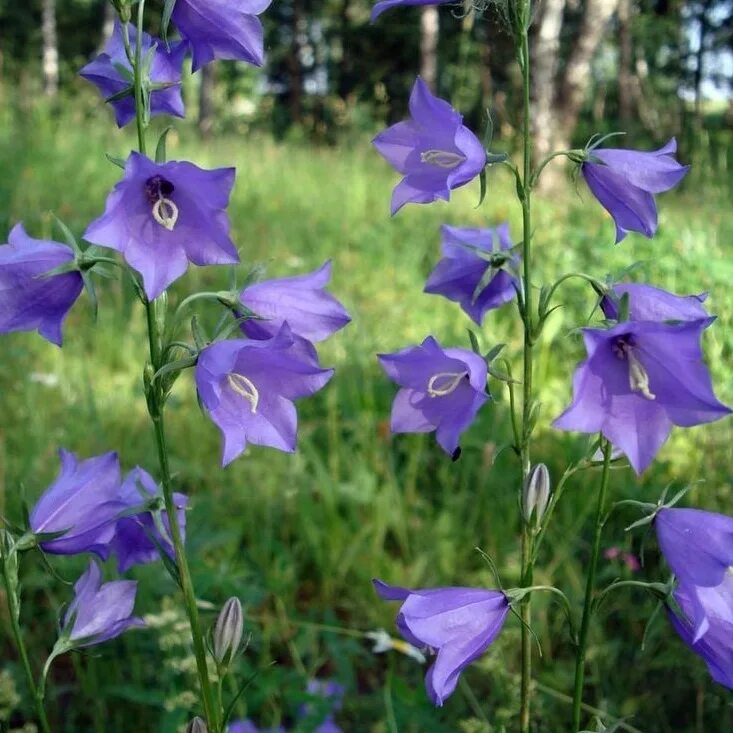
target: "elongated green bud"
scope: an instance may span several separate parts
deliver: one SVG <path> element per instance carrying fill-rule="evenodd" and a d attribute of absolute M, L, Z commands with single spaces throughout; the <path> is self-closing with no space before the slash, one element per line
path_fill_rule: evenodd
<path fill-rule="evenodd" d="M 529 523 L 534 515 L 536 524 L 539 524 L 547 508 L 550 496 L 550 478 L 548 469 L 544 463 L 534 464 L 524 482 L 522 501 L 522 510 L 525 521 Z"/>
<path fill-rule="evenodd" d="M 217 619 L 213 635 L 213 653 L 217 664 L 223 667 L 227 667 L 239 652 L 242 639 L 244 622 L 241 602 L 235 597 L 231 597 L 225 603 Z"/>
<path fill-rule="evenodd" d="M 208 728 L 206 722 L 200 717 L 197 716 L 189 722 L 185 729 L 185 733 L 208 733 Z"/>

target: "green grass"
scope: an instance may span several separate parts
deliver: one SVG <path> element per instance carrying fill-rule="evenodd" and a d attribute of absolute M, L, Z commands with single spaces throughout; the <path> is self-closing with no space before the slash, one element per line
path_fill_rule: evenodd
<path fill-rule="evenodd" d="M 512 617 L 493 649 L 464 675 L 466 683 L 440 711 L 425 700 L 420 666 L 396 653 L 378 657 L 356 632 L 393 627 L 394 606 L 377 600 L 369 582 L 374 575 L 402 585 L 496 584 L 477 546 L 493 557 L 505 588 L 518 583 L 517 463 L 510 450 L 506 395 L 500 386 L 465 440 L 463 457 L 453 465 L 428 436 L 389 436 L 388 415 L 394 388 L 379 371 L 374 353 L 402 348 L 432 334 L 447 344 L 467 346 L 468 319 L 451 303 L 421 293 L 425 276 L 438 257 L 439 224 L 482 225 L 508 219 L 517 238 L 520 212 L 505 172 L 492 176 L 485 204 L 477 210 L 477 186 L 457 191 L 451 203 L 408 207 L 392 220 L 387 212 L 394 174 L 364 141 L 332 150 L 273 143 L 267 139 L 222 138 L 202 148 L 186 127 L 169 138 L 169 157 L 188 157 L 205 166 L 237 165 L 238 177 L 230 213 L 242 260 L 239 281 L 261 263 L 274 277 L 299 273 L 334 259 L 333 292 L 347 305 L 354 322 L 320 348 L 323 364 L 336 366 L 336 375 L 325 391 L 300 404 L 300 452 L 292 456 L 257 447 L 222 471 L 218 431 L 198 409 L 190 373 L 177 383 L 168 409 L 171 456 L 178 486 L 192 496 L 188 543 L 198 595 L 214 609 L 233 593 L 247 603 L 251 642 L 240 667 L 243 678 L 257 673 L 237 711 L 267 726 L 290 721 L 309 676 L 335 677 L 349 690 L 338 721 L 350 733 L 428 733 L 514 730 L 518 695 L 519 623 Z M 141 373 L 146 354 L 144 316 L 129 287 L 114 281 L 99 281 L 100 315 L 95 325 L 83 297 L 67 321 L 63 351 L 28 333 L 4 337 L 0 378 L 0 513 L 18 519 L 23 494 L 32 502 L 55 475 L 59 445 L 87 456 L 116 448 L 126 470 L 139 463 L 156 474 L 156 455 L 141 391 Z M 577 269 L 600 277 L 639 261 L 635 276 L 679 292 L 710 291 L 709 307 L 720 319 L 705 335 L 705 348 L 721 400 L 733 402 L 730 361 L 733 350 L 733 263 L 728 252 L 733 230 L 726 188 L 693 186 L 659 198 L 661 227 L 652 242 L 634 235 L 614 248 L 612 223 L 582 185 L 538 199 L 534 216 L 537 283 Z M 179 731 L 190 713 L 194 670 L 173 585 L 159 564 L 139 569 L 138 612 L 151 616 L 151 629 L 132 633 L 85 656 L 61 658 L 54 668 L 49 704 L 55 731 L 131 731 Z M 722 731 L 733 727 L 729 695 L 711 682 L 701 661 L 687 651 L 662 617 L 651 627 L 644 650 L 640 644 L 654 604 L 644 596 L 624 590 L 605 604 L 591 636 L 587 701 L 647 733 Z M 132 142 L 82 108 L 53 118 L 34 108 L 19 123 L 8 109 L 0 113 L 0 237 L 20 218 L 33 236 L 55 236 L 51 209 L 78 234 L 102 209 L 105 196 L 120 174 L 102 153 L 124 157 Z M 613 472 L 613 496 L 655 500 L 666 485 L 699 481 L 688 495 L 697 506 L 728 511 L 733 435 L 730 420 L 676 433 L 640 481 L 627 468 Z M 571 374 L 583 351 L 575 329 L 590 317 L 595 294 L 571 282 L 538 347 L 537 382 L 543 407 L 533 456 L 548 463 L 555 478 L 584 445 L 583 437 L 553 432 L 548 425 L 569 400 Z M 580 607 L 598 474 L 591 470 L 575 478 L 556 514 L 535 580 L 560 586 Z M 572 687 L 572 652 L 559 608 L 538 595 L 533 625 L 544 655 L 537 659 L 536 731 L 567 731 L 570 706 L 558 696 Z M 36 667 L 53 644 L 57 610 L 70 599 L 71 589 L 47 574 L 38 559 L 27 558 L 23 615 Z M 506 343 L 508 356 L 518 365 L 522 340 L 515 309 L 510 306 L 486 318 L 481 344 Z M 227 271 L 194 269 L 172 289 L 172 303 L 194 290 L 227 287 Z M 623 533 L 635 516 L 620 512 L 610 520 L 603 544 L 641 552 L 642 533 Z M 653 538 L 644 538 L 646 566 L 639 577 L 663 578 Z M 19 665 L 6 636 L 2 638 L 3 663 L 24 695 Z M 82 563 L 51 559 L 61 577 L 73 580 Z M 621 565 L 603 561 L 601 583 L 629 573 Z M 23 701 L 12 715 L 17 727 L 32 711 Z M 198 310 L 206 324 L 218 316 L 210 305 Z M 6 685 L 0 675 L 0 717 Z"/>

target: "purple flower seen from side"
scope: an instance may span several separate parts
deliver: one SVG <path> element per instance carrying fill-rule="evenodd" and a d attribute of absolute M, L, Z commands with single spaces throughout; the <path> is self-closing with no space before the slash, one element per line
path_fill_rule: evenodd
<path fill-rule="evenodd" d="M 251 720 L 246 719 L 244 720 L 234 721 L 230 723 L 227 729 L 227 733 L 287 733 L 286 729 L 280 725 L 276 728 L 263 729 L 257 728 Z"/>
<path fill-rule="evenodd" d="M 407 6 L 412 6 L 435 5 L 452 3 L 456 0 L 380 0 L 373 6 L 369 20 L 373 23 L 385 11 L 394 7 Z"/>
<path fill-rule="evenodd" d="M 124 516 L 117 521 L 111 548 L 118 559 L 118 572 L 123 573 L 133 566 L 158 561 L 161 547 L 171 559 L 176 556 L 170 538 L 170 525 L 167 513 L 163 510 L 160 517 L 166 535 L 162 534 L 149 510 L 143 510 L 139 514 Z M 159 486 L 150 475 L 140 467 L 136 467 L 127 476 L 120 487 L 119 499 L 127 511 L 138 507 L 142 508 L 156 498 L 162 501 L 162 492 Z M 183 538 L 185 539 L 187 496 L 174 492 L 173 497 L 177 511 L 177 521 Z"/>
<path fill-rule="evenodd" d="M 667 438 L 673 425 L 688 427 L 714 421 L 730 413 L 730 409 L 721 403 L 714 395 L 709 373 L 703 360 L 700 342 L 702 333 L 712 320 L 708 319 L 672 324 L 647 321 L 627 321 L 607 330 L 587 328 L 582 330 L 588 357 L 576 370 L 573 381 L 573 403 L 554 423 L 555 428 L 586 433 L 602 433 L 612 444 L 626 455 L 637 474 L 641 473 L 651 462 Z"/>
<path fill-rule="evenodd" d="M 108 197 L 104 214 L 89 225 L 83 237 L 89 242 L 120 251 L 129 265 L 142 274 L 145 293 L 150 300 L 155 299 L 173 282 L 187 271 L 189 262 L 199 266 L 238 263 L 239 257 L 230 236 L 230 222 L 226 212 L 235 176 L 234 168 L 204 170 L 188 162 L 171 162 L 159 164 L 134 151 L 127 160 L 124 176 Z"/>
<path fill-rule="evenodd" d="M 656 151 L 646 152 L 624 149 L 603 149 L 595 148 L 589 151 L 589 158 L 581 166 L 581 171 L 593 195 L 611 215 L 616 225 L 616 244 L 624 239 L 629 231 L 636 231 L 650 238 L 655 234 L 657 227 L 657 210 L 654 195 L 673 188 L 686 174 L 690 167 L 680 165 L 673 156 L 677 148 L 676 141 L 673 137 L 666 145 Z"/>
<path fill-rule="evenodd" d="M 379 354 L 378 358 L 387 375 L 401 387 L 394 400 L 391 415 L 391 430 L 396 433 L 427 432 L 436 431 L 437 442 L 449 456 L 457 457 L 460 436 L 472 423 L 478 411 L 489 398 L 486 391 L 487 367 L 483 358 L 469 350 L 458 348 L 443 349 L 433 337 L 427 337 L 420 346 L 410 347 L 394 354 Z"/>
<path fill-rule="evenodd" d="M 0 333 L 37 330 L 39 334 L 51 342 L 60 346 L 62 342 L 62 326 L 64 319 L 82 291 L 83 283 L 81 273 L 75 270 L 45 277 L 46 273 L 73 262 L 75 255 L 69 247 L 53 241 L 39 240 L 29 237 L 22 225 L 18 223 L 10 232 L 8 244 L 0 245 Z"/>
<path fill-rule="evenodd" d="M 680 296 L 650 285 L 638 283 L 621 283 L 614 285 L 610 293 L 602 298 L 600 304 L 606 319 L 619 320 L 619 302 L 624 295 L 628 295 L 629 319 L 640 321 L 693 321 L 710 317 L 703 304 L 707 298 L 707 292 L 696 295 Z"/>
<path fill-rule="evenodd" d="M 104 560 L 109 556 L 115 531 L 115 521 L 119 513 L 125 508 L 119 496 L 121 482 L 120 469 L 117 454 L 112 452 L 81 461 L 72 453 L 61 449 L 59 453 L 61 464 L 61 472 L 36 503 L 30 515 L 30 527 L 35 535 L 64 532 L 59 538 L 41 542 L 42 549 L 50 554 L 69 555 L 87 552 L 95 553 Z"/>
<path fill-rule="evenodd" d="M 266 10 L 271 0 L 177 0 L 173 9 L 172 19 L 182 36 L 190 43 L 193 57 L 192 67 L 194 72 L 215 59 L 242 60 L 257 66 L 262 66 L 264 59 L 263 28 L 261 22 L 257 16 Z"/>
<path fill-rule="evenodd" d="M 296 451 L 297 417 L 294 400 L 314 394 L 326 384 L 333 374 L 333 370 L 320 368 L 314 349 L 308 342 L 293 335 L 286 323 L 273 338 L 266 340 L 230 340 L 216 342 L 201 351 L 196 369 L 196 384 L 203 406 L 222 433 L 224 440 L 222 464 L 226 465 L 243 452 L 248 443 L 272 447 L 287 452 Z"/>
<path fill-rule="evenodd" d="M 135 118 L 135 101 L 133 91 L 133 72 L 124 47 L 122 26 L 119 20 L 115 23 L 114 31 L 100 55 L 80 70 L 80 75 L 95 85 L 106 100 L 129 89 L 130 94 L 111 101 L 118 126 L 123 127 Z M 141 43 L 143 58 L 153 53 L 149 73 L 151 83 L 166 87 L 152 90 L 150 96 L 150 115 L 154 116 L 163 114 L 184 117 L 185 113 L 181 90 L 181 69 L 188 47 L 186 42 L 173 43 L 168 51 L 164 42 L 143 32 Z M 137 29 L 130 24 L 129 29 L 131 47 L 136 48 L 137 40 Z"/>
<path fill-rule="evenodd" d="M 510 607 L 506 595 L 500 591 L 477 588 L 451 587 L 424 589 L 409 589 L 389 585 L 379 580 L 373 580 L 375 588 L 382 599 L 392 601 L 403 601 L 396 620 L 397 627 L 405 640 L 416 647 L 433 649 L 437 654 L 434 664 L 428 669 L 425 680 L 428 696 L 435 705 L 441 706 L 456 688 L 460 674 L 466 667 L 485 653 L 501 631 Z"/>
<path fill-rule="evenodd" d="M 509 233 L 508 224 L 504 223 L 492 229 L 459 228 L 446 225 L 442 226 L 442 258 L 428 277 L 424 292 L 438 294 L 458 303 L 474 322 L 481 326 L 485 313 L 510 301 L 516 296 L 517 278 L 507 271 L 506 267 L 516 267 L 519 258 L 508 255 L 506 261 L 497 266 L 488 261 L 490 256 L 508 252 L 513 246 Z"/>
<path fill-rule="evenodd" d="M 117 637 L 129 628 L 144 626 L 142 619 L 132 616 L 133 612 L 137 586 L 135 581 L 124 580 L 102 583 L 101 571 L 96 561 L 91 561 L 89 567 L 74 586 L 75 596 L 63 618 L 61 637 L 69 641 L 69 646 L 77 648 L 95 645 Z"/>
<path fill-rule="evenodd" d="M 308 274 L 268 280 L 247 286 L 240 293 L 240 302 L 260 318 L 245 320 L 240 327 L 249 338 L 266 339 L 275 336 L 286 320 L 294 334 L 312 342 L 324 340 L 348 324 L 351 319 L 341 303 L 324 290 L 331 278 L 332 265 L 328 260 L 321 268 Z"/>
<path fill-rule="evenodd" d="M 429 203 L 439 199 L 449 200 L 451 190 L 469 182 L 479 175 L 486 163 L 486 153 L 480 141 L 462 122 L 462 116 L 445 101 L 433 95 L 423 80 L 418 77 L 411 92 L 409 103 L 411 119 L 393 125 L 375 137 L 373 143 L 382 156 L 404 177 L 394 190 L 391 205 L 391 211 L 393 215 L 407 203 Z"/>

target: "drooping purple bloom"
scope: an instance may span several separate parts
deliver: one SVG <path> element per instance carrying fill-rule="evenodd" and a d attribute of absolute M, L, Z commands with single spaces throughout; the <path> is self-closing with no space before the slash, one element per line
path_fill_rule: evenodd
<path fill-rule="evenodd" d="M 142 275 L 146 295 L 151 301 L 159 296 L 169 285 L 186 272 L 189 261 L 196 265 L 232 264 L 240 260 L 230 236 L 230 223 L 226 211 L 234 181 L 235 168 L 204 170 L 188 162 L 171 162 L 159 164 L 133 151 L 127 161 L 124 178 L 118 183 L 108 197 L 104 214 L 89 225 L 83 237 L 89 242 L 120 251 L 128 263 Z"/>
<path fill-rule="evenodd" d="M 517 278 L 507 271 L 506 267 L 516 267 L 519 258 L 508 255 L 504 265 L 494 265 L 488 260 L 491 255 L 509 251 L 513 246 L 509 233 L 508 224 L 504 223 L 493 229 L 460 228 L 442 225 L 442 258 L 428 277 L 424 292 L 438 294 L 458 303 L 474 322 L 481 325 L 486 312 L 512 300 L 516 296 Z"/>
<path fill-rule="evenodd" d="M 395 124 L 375 137 L 373 143 L 382 156 L 399 172 L 405 176 L 393 191 L 391 210 L 393 215 L 408 202 L 419 203 L 429 203 L 439 199 L 449 200 L 451 190 L 469 182 L 479 175 L 486 163 L 486 153 L 480 141 L 462 122 L 462 116 L 445 101 L 433 95 L 426 84 L 418 77 L 413 87 L 409 102 L 411 119 Z"/>
<path fill-rule="evenodd" d="M 74 647 L 79 648 L 98 644 L 117 637 L 129 628 L 144 626 L 142 619 L 132 616 L 137 588 L 137 582 L 125 580 L 102 583 L 101 571 L 96 561 L 91 561 L 88 568 L 74 586 L 75 596 L 64 616 L 61 634 L 72 642 Z"/>
<path fill-rule="evenodd" d="M 257 66 L 262 66 L 264 60 L 263 29 L 261 22 L 256 16 L 265 11 L 270 4 L 270 0 L 177 0 L 171 18 L 181 34 L 191 45 L 193 57 L 192 66 L 194 72 L 215 59 L 242 60 Z"/>
<path fill-rule="evenodd" d="M 37 330 L 39 334 L 51 342 L 60 346 L 62 342 L 62 324 L 67 314 L 81 293 L 83 286 L 82 276 L 77 270 L 45 277 L 46 273 L 73 261 L 75 256 L 69 247 L 53 241 L 39 240 L 29 237 L 21 224 L 17 224 L 10 232 L 8 244 L 0 245 L 0 333 Z"/>
<path fill-rule="evenodd" d="M 121 574 L 134 565 L 144 564 L 157 561 L 160 557 L 160 547 L 172 558 L 176 555 L 170 540 L 170 525 L 167 513 L 163 510 L 161 514 L 161 521 L 166 532 L 162 535 L 149 510 L 130 516 L 124 516 L 117 521 L 111 547 L 118 559 L 118 570 Z M 129 473 L 120 487 L 119 498 L 126 510 L 144 506 L 156 497 L 162 498 L 161 489 L 149 474 L 139 466 Z M 187 496 L 175 492 L 173 496 L 177 511 L 178 524 L 183 538 L 185 538 Z"/>
<path fill-rule="evenodd" d="M 308 342 L 293 335 L 285 323 L 273 338 L 266 340 L 230 340 L 216 342 L 201 351 L 196 369 L 196 382 L 199 395 L 205 408 L 222 433 L 224 440 L 222 464 L 226 465 L 243 452 L 248 443 L 272 447 L 291 453 L 296 449 L 297 416 L 293 400 L 312 395 L 326 384 L 333 374 L 333 370 L 320 368 L 313 348 Z"/>
<path fill-rule="evenodd" d="M 692 321 L 700 319 L 708 319 L 709 315 L 703 305 L 707 297 L 707 292 L 696 295 L 680 296 L 650 285 L 638 283 L 620 283 L 613 286 L 612 293 L 603 297 L 600 304 L 607 319 L 618 320 L 619 316 L 618 303 L 625 294 L 629 297 L 629 319 L 640 321 Z"/>
<path fill-rule="evenodd" d="M 234 721 L 227 727 L 227 733 L 287 733 L 286 729 L 280 725 L 276 728 L 262 729 L 257 728 L 251 720 L 248 719 L 244 720 Z M 317 730 L 315 733 L 319 733 Z"/>
<path fill-rule="evenodd" d="M 86 552 L 95 553 L 104 560 L 109 556 L 115 531 L 115 521 L 120 511 L 125 508 L 119 496 L 121 482 L 120 469 L 117 454 L 112 452 L 81 461 L 73 453 L 60 449 L 59 453 L 61 464 L 61 472 L 40 498 L 30 514 L 30 527 L 34 534 L 65 532 L 61 537 L 41 542 L 42 549 L 50 554 L 71 555 Z"/>
<path fill-rule="evenodd" d="M 350 317 L 340 302 L 324 290 L 331 278 L 332 263 L 328 260 L 320 269 L 304 275 L 268 280 L 247 286 L 240 292 L 240 302 L 262 319 L 248 319 L 241 324 L 242 331 L 252 339 L 265 339 L 274 337 L 286 320 L 294 334 L 312 342 L 317 342 L 327 338 L 350 322 Z"/>
<path fill-rule="evenodd" d="M 489 398 L 486 391 L 487 367 L 483 358 L 469 350 L 454 348 L 443 349 L 433 337 L 427 337 L 420 346 L 410 347 L 394 354 L 379 354 L 378 358 L 387 375 L 401 387 L 394 400 L 391 415 L 391 430 L 396 433 L 427 432 L 436 431 L 437 441 L 448 455 L 457 457 L 460 436 L 472 423 L 478 411 Z"/>
<path fill-rule="evenodd" d="M 590 151 L 590 158 L 581 165 L 581 171 L 594 196 L 611 215 L 616 223 L 616 244 L 624 239 L 629 231 L 636 231 L 650 238 L 657 230 L 657 212 L 654 194 L 672 189 L 686 174 L 690 167 L 680 165 L 673 156 L 677 149 L 676 141 L 673 137 L 665 146 L 656 151 L 646 152 L 624 149 L 603 149 L 595 148 Z"/>
<path fill-rule="evenodd" d="M 483 655 L 501 631 L 509 609 L 508 599 L 503 592 L 478 588 L 452 587 L 424 589 L 409 589 L 389 585 L 379 580 L 373 580 L 375 588 L 382 599 L 404 601 L 397 616 L 396 625 L 405 640 L 416 647 L 433 649 L 438 655 L 433 665 L 428 669 L 425 680 L 428 695 L 435 705 L 441 706 L 456 688 L 460 674 L 468 665 Z"/>
<path fill-rule="evenodd" d="M 607 330 L 582 329 L 588 357 L 576 370 L 573 382 L 573 403 L 553 424 L 557 428 L 587 433 L 601 432 L 611 443 L 625 454 L 637 474 L 642 472 L 650 463 L 667 438 L 673 425 L 688 427 L 717 420 L 731 411 L 714 396 L 709 372 L 703 361 L 700 342 L 702 331 L 711 323 L 710 319 L 671 324 L 647 321 L 627 321 Z"/>
<path fill-rule="evenodd" d="M 135 118 L 135 101 L 133 91 L 133 71 L 124 47 L 122 25 L 117 21 L 112 35 L 100 55 L 80 70 L 80 75 L 95 85 L 106 100 L 129 89 L 129 95 L 111 101 L 118 126 L 123 127 Z M 149 73 L 151 83 L 166 85 L 166 87 L 152 90 L 150 96 L 150 116 L 163 114 L 184 117 L 185 113 L 181 90 L 181 67 L 188 48 L 187 42 L 172 43 L 168 52 L 164 43 L 143 32 L 141 43 L 143 59 L 154 49 Z M 137 29 L 131 24 L 129 30 L 131 46 L 135 50 L 137 42 Z"/>
<path fill-rule="evenodd" d="M 456 1 L 454 0 L 379 0 L 373 7 L 371 12 L 370 19 L 372 23 L 385 11 L 393 7 L 406 6 L 414 6 L 448 4 Z"/>

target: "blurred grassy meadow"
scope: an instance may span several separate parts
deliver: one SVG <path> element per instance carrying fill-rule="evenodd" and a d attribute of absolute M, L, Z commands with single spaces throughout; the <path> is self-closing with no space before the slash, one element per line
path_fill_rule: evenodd
<path fill-rule="evenodd" d="M 352 733 L 482 733 L 514 730 L 518 696 L 519 622 L 512 617 L 492 650 L 464 674 L 465 682 L 441 710 L 426 701 L 420 665 L 394 651 L 376 656 L 362 633 L 382 627 L 392 632 L 396 606 L 377 600 L 369 581 L 376 576 L 401 585 L 496 585 L 478 546 L 495 561 L 505 588 L 518 583 L 517 462 L 510 449 L 506 392 L 496 383 L 493 402 L 466 436 L 460 461 L 451 464 L 429 436 L 389 436 L 388 416 L 395 389 L 379 370 L 374 353 L 399 349 L 433 334 L 443 343 L 468 347 L 468 320 L 454 304 L 421 293 L 424 279 L 439 255 L 439 224 L 485 226 L 508 219 L 517 238 L 520 213 L 510 177 L 500 170 L 491 177 L 485 204 L 477 209 L 478 185 L 457 191 L 451 203 L 409 207 L 390 220 L 389 199 L 396 177 L 362 137 L 333 149 L 234 137 L 198 144 L 185 125 L 169 137 L 169 158 L 187 157 L 206 167 L 236 164 L 238 175 L 230 215 L 242 258 L 238 282 L 262 264 L 270 277 L 306 272 L 331 257 L 335 265 L 331 291 L 347 305 L 354 322 L 320 348 L 322 362 L 337 369 L 326 390 L 300 404 L 299 452 L 292 456 L 257 447 L 221 471 L 219 433 L 198 408 L 190 372 L 179 379 L 168 407 L 169 440 L 178 486 L 192 497 L 187 539 L 199 597 L 208 605 L 207 621 L 230 594 L 246 602 L 250 645 L 241 663 L 242 678 L 253 677 L 234 717 L 250 716 L 262 727 L 293 724 L 308 677 L 336 678 L 348 691 L 337 722 Z M 22 495 L 31 503 L 56 475 L 59 445 L 87 457 L 115 448 L 126 471 L 138 463 L 156 474 L 157 461 L 140 385 L 146 346 L 143 312 L 127 284 L 98 279 L 99 317 L 95 325 L 84 295 L 67 321 L 63 351 L 28 333 L 3 338 L 0 377 L 0 514 L 19 519 Z M 614 248 L 613 225 L 582 184 L 537 199 L 534 216 L 538 283 L 575 269 L 601 277 L 639 261 L 633 276 L 681 293 L 710 291 L 709 308 L 720 320 L 705 334 L 705 349 L 720 399 L 733 404 L 730 362 L 733 349 L 733 224 L 727 168 L 709 176 L 703 165 L 676 194 L 660 195 L 660 232 L 652 242 L 635 235 Z M 181 731 L 192 710 L 195 668 L 174 586 L 160 563 L 133 571 L 141 586 L 136 607 L 150 627 L 54 665 L 48 704 L 56 731 L 129 731 Z M 586 699 L 615 719 L 626 719 L 624 730 L 651 733 L 733 731 L 731 694 L 711 682 L 702 662 L 687 651 L 661 615 L 643 636 L 655 603 L 627 588 L 605 602 L 592 638 Z M 124 157 L 133 143 L 126 133 L 113 132 L 111 119 L 69 111 L 54 115 L 35 107 L 19 118 L 7 108 L 0 112 L 0 237 L 21 218 L 32 236 L 60 238 L 49 212 L 54 211 L 78 234 L 102 210 L 105 196 L 121 173 L 103 154 Z M 733 423 L 728 420 L 675 434 L 640 480 L 627 468 L 613 472 L 613 496 L 655 501 L 665 486 L 696 482 L 688 500 L 704 508 L 730 511 Z M 547 462 L 555 478 L 587 445 L 583 436 L 553 432 L 548 426 L 570 398 L 571 375 L 584 350 L 575 329 L 592 315 L 595 294 L 573 280 L 562 292 L 565 305 L 551 320 L 538 350 L 537 380 L 542 408 L 534 456 Z M 557 511 L 534 580 L 563 588 L 580 605 L 598 475 L 593 469 L 576 475 Z M 559 607 L 538 594 L 533 625 L 544 655 L 536 660 L 535 731 L 557 733 L 568 727 L 572 652 Z M 71 588 L 50 576 L 36 556 L 25 559 L 24 618 L 35 668 L 41 665 L 56 636 L 57 610 L 71 598 Z M 31 715 L 16 654 L 3 635 L 0 702 L 0 730 L 20 728 Z M 603 545 L 644 555 L 645 567 L 634 577 L 663 579 L 653 538 L 623 531 L 637 516 L 619 511 L 608 524 Z M 506 342 L 508 355 L 519 364 L 521 340 L 516 311 L 511 305 L 488 316 L 480 337 L 483 347 Z M 194 269 L 172 289 L 172 305 L 194 289 L 227 288 L 226 271 Z M 603 560 L 600 581 L 633 575 L 619 560 Z M 50 559 L 61 579 L 75 579 L 83 561 Z M 204 322 L 214 323 L 217 310 L 207 305 L 197 310 Z"/>

